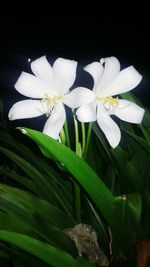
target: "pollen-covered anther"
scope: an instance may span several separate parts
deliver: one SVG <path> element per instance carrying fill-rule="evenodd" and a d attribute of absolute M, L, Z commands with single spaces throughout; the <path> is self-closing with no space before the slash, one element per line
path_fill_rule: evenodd
<path fill-rule="evenodd" d="M 56 95 L 52 97 L 49 97 L 46 93 L 44 98 L 42 98 L 41 102 L 47 104 L 47 105 L 51 105 L 58 104 L 61 99 L 61 97 L 60 96 L 56 96 Z"/>
<path fill-rule="evenodd" d="M 97 99 L 105 104 L 108 104 L 118 106 L 119 105 L 119 101 L 118 97 L 115 98 L 111 96 L 107 97 L 102 97 Z"/>
<path fill-rule="evenodd" d="M 116 109 L 116 107 L 117 109 L 119 105 L 119 101 L 118 97 L 115 98 L 111 96 L 107 97 L 97 97 L 97 100 L 101 102 L 101 104 L 102 102 L 106 110 L 110 115 L 114 113 Z"/>

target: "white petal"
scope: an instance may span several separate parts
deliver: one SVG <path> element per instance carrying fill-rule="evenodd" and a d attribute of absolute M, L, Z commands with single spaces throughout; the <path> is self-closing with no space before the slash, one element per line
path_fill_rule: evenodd
<path fill-rule="evenodd" d="M 10 120 L 22 119 L 29 118 L 37 117 L 42 115 L 43 113 L 41 111 L 41 101 L 39 100 L 22 100 L 24 101 L 20 101 L 14 104 L 10 110 L 8 116 Z"/>
<path fill-rule="evenodd" d="M 105 58 L 102 58 L 100 61 L 101 64 L 105 63 L 103 74 L 100 81 L 99 86 L 99 93 L 104 91 L 105 93 L 105 88 L 107 88 L 117 76 L 120 70 L 120 64 L 117 58 L 115 57 L 109 57 Z"/>
<path fill-rule="evenodd" d="M 84 66 L 84 70 L 91 74 L 94 80 L 94 88 L 92 89 L 96 90 L 96 88 L 101 78 L 103 71 L 103 67 L 101 63 L 97 62 L 94 62 L 90 64 L 85 67 Z"/>
<path fill-rule="evenodd" d="M 119 105 L 114 112 L 114 114 L 122 120 L 132 123 L 141 123 L 142 120 L 144 115 L 145 110 L 136 104 L 127 100 L 120 99 L 119 101 Z"/>
<path fill-rule="evenodd" d="M 89 122 L 96 121 L 96 102 L 91 102 L 93 103 L 90 103 L 86 105 L 81 106 L 77 111 L 76 114 L 79 121 L 84 122 Z"/>
<path fill-rule="evenodd" d="M 43 82 L 37 77 L 28 73 L 24 72 L 22 72 L 15 85 L 14 85 L 17 91 L 23 95 L 28 97 L 35 98 L 41 98 L 45 97 L 45 94 L 47 94 L 51 96 L 50 91 L 47 85 Z"/>
<path fill-rule="evenodd" d="M 54 139 L 58 139 L 59 138 L 59 134 L 63 127 L 66 117 L 66 115 L 64 107 L 62 103 L 55 105 L 54 109 L 52 113 L 45 124 L 43 131 L 43 133 L 44 133 L 54 138 Z"/>
<path fill-rule="evenodd" d="M 58 58 L 54 63 L 53 68 L 54 75 L 56 80 L 58 84 L 59 93 L 63 95 L 65 92 L 69 90 L 74 83 L 76 76 L 76 74 L 77 62 L 73 60 L 70 60 L 62 58 Z"/>
<path fill-rule="evenodd" d="M 49 90 L 56 91 L 57 89 L 56 84 L 53 73 L 53 70 L 51 66 L 48 61 L 47 62 L 46 56 L 43 56 L 35 60 L 31 63 L 31 68 L 34 74 L 41 80 L 47 84 L 47 86 L 51 89 Z"/>
<path fill-rule="evenodd" d="M 108 87 L 103 91 L 101 96 L 104 97 L 116 95 L 127 92 L 131 90 L 137 86 L 140 82 L 142 78 L 142 77 L 136 70 L 133 66 L 129 66 L 131 67 L 126 68 L 120 72 L 115 80 L 111 83 L 109 87 Z"/>
<path fill-rule="evenodd" d="M 69 93 L 65 95 L 63 99 L 63 103 L 70 107 L 71 108 L 77 108 L 82 105 L 84 105 L 91 102 L 95 99 L 95 93 L 92 91 L 86 88 L 82 87 L 79 87 L 73 90 Z"/>
<path fill-rule="evenodd" d="M 99 104 L 98 106 L 97 113 L 97 121 L 99 125 L 99 126 L 103 132 L 111 146 L 111 147 L 115 148 L 119 143 L 121 138 L 121 133 L 119 128 L 115 122 L 112 119 L 102 105 Z"/>

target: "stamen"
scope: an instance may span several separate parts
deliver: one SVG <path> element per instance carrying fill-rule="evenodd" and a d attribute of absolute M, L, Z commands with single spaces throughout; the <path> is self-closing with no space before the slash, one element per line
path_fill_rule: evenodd
<path fill-rule="evenodd" d="M 46 93 L 44 98 L 42 98 L 41 102 L 44 103 L 46 103 L 48 105 L 56 104 L 60 101 L 61 97 L 62 96 L 56 96 L 56 95 L 53 97 L 49 97 L 48 94 L 47 95 Z"/>
<path fill-rule="evenodd" d="M 41 99 L 42 107 L 42 112 L 48 115 L 48 117 L 51 113 L 55 105 L 58 104 L 61 99 L 61 96 L 58 96 L 56 95 L 52 97 L 49 97 L 48 94 L 45 94 L 45 97 Z"/>
<path fill-rule="evenodd" d="M 119 105 L 119 101 L 118 97 L 114 98 L 111 96 L 109 97 L 99 97 L 101 98 L 97 97 L 97 99 L 105 104 L 118 105 Z"/>
<path fill-rule="evenodd" d="M 109 97 L 97 97 L 97 100 L 103 103 L 105 108 L 110 114 L 114 113 L 115 109 L 117 108 L 119 104 L 119 100 L 118 97 L 114 98 L 111 96 Z"/>

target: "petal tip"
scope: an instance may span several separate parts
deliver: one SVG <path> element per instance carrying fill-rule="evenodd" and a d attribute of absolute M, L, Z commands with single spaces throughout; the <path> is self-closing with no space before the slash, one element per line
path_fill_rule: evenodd
<path fill-rule="evenodd" d="M 37 63 L 40 64 L 42 64 L 40 63 L 44 61 L 42 60 L 46 61 L 45 60 L 47 61 L 46 55 L 44 55 L 36 59 L 31 62 L 31 69 L 33 72 L 34 74 L 34 68 Z"/>
<path fill-rule="evenodd" d="M 9 113 L 8 116 L 9 120 L 13 120 L 13 117 L 11 113 Z"/>
<path fill-rule="evenodd" d="M 104 64 L 107 59 L 109 59 L 110 61 L 110 59 L 114 61 L 119 63 L 119 60 L 114 56 L 109 56 L 111 57 L 102 58 L 100 59 L 100 63 L 103 64 Z"/>
<path fill-rule="evenodd" d="M 9 120 L 14 120 L 13 115 L 13 110 L 12 112 L 13 107 L 11 107 L 11 109 L 9 111 L 8 116 Z"/>
<path fill-rule="evenodd" d="M 134 79 L 137 83 L 137 85 L 140 83 L 143 77 L 135 68 L 132 64 L 131 66 L 130 66 L 127 68 L 125 69 L 129 70 L 129 68 L 131 72 L 130 76 L 131 74 L 132 80 Z"/>
<path fill-rule="evenodd" d="M 113 149 L 114 149 L 118 146 L 120 141 L 117 143 L 110 143 L 110 145 L 112 148 Z"/>
<path fill-rule="evenodd" d="M 104 64 L 105 63 L 105 59 L 103 58 L 101 58 L 100 61 L 101 64 Z"/>
<path fill-rule="evenodd" d="M 70 59 L 62 58 L 64 57 L 60 57 L 56 59 L 54 63 L 57 62 L 57 63 L 60 62 L 64 62 L 62 61 L 67 62 L 71 62 L 77 65 L 78 62 L 74 60 Z"/>
<path fill-rule="evenodd" d="M 31 62 L 31 64 L 32 66 L 34 62 L 42 59 L 46 59 L 46 55 L 42 55 L 44 56 L 39 57 Z"/>

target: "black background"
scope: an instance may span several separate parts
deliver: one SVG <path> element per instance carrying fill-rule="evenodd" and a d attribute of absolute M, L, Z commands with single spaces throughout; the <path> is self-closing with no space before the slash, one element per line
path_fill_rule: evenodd
<path fill-rule="evenodd" d="M 6 119 L 10 107 L 17 101 L 24 99 L 14 88 L 15 83 L 22 71 L 30 72 L 30 65 L 27 58 L 33 60 L 45 54 L 51 63 L 58 57 L 63 57 L 73 59 L 79 61 L 78 69 L 79 68 L 77 85 L 92 87 L 92 81 L 88 75 L 82 69 L 83 66 L 96 60 L 98 61 L 101 57 L 116 56 L 121 63 L 122 68 L 132 65 L 143 75 L 143 79 L 139 86 L 132 91 L 136 95 L 141 99 L 145 107 L 149 107 L 150 94 L 150 10 L 142 1 L 136 3 L 124 1 L 117 2 L 105 1 L 106 2 L 92 0 L 73 4 L 73 0 L 66 4 L 64 1 L 48 1 L 49 3 L 42 1 L 38 2 L 29 2 L 1 1 L 0 14 L 0 97 L 2 97 L 4 102 L 4 109 Z M 16 122 L 10 122 L 11 127 L 16 126 L 28 126 L 32 128 L 39 129 L 39 118 L 31 120 L 26 120 L 20 125 L 20 121 Z"/>
<path fill-rule="evenodd" d="M 1 70 L 0 77 L 1 84 L 0 93 L 4 101 L 6 114 L 14 102 L 22 99 L 22 96 L 15 91 L 14 85 L 22 70 L 30 72 L 30 65 L 27 58 L 33 60 L 45 54 L 51 63 L 58 57 L 63 57 L 77 60 L 79 63 L 78 68 L 82 70 L 79 73 L 77 84 L 87 85 L 92 86 L 92 80 L 88 80 L 89 76 L 82 71 L 83 66 L 102 57 L 112 56 L 116 56 L 121 63 L 122 68 L 132 65 L 143 75 L 143 79 L 140 85 L 133 91 L 142 101 L 145 106 L 149 106 L 150 94 L 150 44 L 149 39 L 150 35 L 149 8 L 141 3 L 137 3 L 132 5 L 125 2 L 115 3 L 113 2 L 110 7 L 110 2 L 93 1 L 77 4 L 60 2 L 58 1 L 46 3 L 44 2 L 30 4 L 26 2 L 12 3 L 4 3 L 5 7 L 1 8 L 1 21 L 0 32 L 1 36 L 0 63 Z"/>

